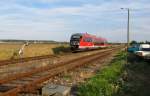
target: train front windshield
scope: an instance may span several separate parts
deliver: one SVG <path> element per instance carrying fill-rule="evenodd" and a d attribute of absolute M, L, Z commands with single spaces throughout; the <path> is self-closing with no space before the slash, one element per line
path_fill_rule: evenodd
<path fill-rule="evenodd" d="M 73 35 L 71 36 L 70 45 L 79 45 L 80 39 L 81 41 L 82 36 L 78 35 Z"/>
<path fill-rule="evenodd" d="M 73 40 L 80 40 L 81 36 L 79 35 L 74 35 L 70 38 Z"/>

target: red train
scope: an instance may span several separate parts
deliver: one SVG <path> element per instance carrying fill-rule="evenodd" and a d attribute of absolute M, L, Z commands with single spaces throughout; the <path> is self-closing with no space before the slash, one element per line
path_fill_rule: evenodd
<path fill-rule="evenodd" d="M 105 38 L 97 37 L 94 35 L 93 35 L 86 33 L 76 33 L 72 35 L 70 41 L 71 50 L 75 51 L 76 50 L 81 50 L 90 49 L 103 48 L 108 46 L 107 41 Z"/>

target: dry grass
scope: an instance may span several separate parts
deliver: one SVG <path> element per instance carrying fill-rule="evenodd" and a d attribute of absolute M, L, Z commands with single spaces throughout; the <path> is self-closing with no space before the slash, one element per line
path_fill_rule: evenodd
<path fill-rule="evenodd" d="M 53 49 L 54 48 L 61 46 L 67 46 L 67 44 L 59 45 L 61 44 L 29 44 L 29 45 L 25 47 L 23 57 L 30 57 L 44 55 L 52 55 L 54 54 Z M 19 49 L 21 48 L 22 44 L 0 44 L 0 60 L 3 60 L 12 58 L 14 53 L 18 53 Z"/>

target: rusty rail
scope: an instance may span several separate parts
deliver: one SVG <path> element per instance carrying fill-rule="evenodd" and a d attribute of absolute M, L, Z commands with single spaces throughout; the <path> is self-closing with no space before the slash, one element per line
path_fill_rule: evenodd
<path fill-rule="evenodd" d="M 51 77 L 61 73 L 65 70 L 70 70 L 76 67 L 78 67 L 82 65 L 93 61 L 94 60 L 98 59 L 99 58 L 104 58 L 104 57 L 109 55 L 110 54 L 114 51 L 118 49 L 119 48 L 114 48 L 116 49 L 112 49 L 106 50 L 102 52 L 97 53 L 90 55 L 79 58 L 65 62 L 59 63 L 54 65 L 43 67 L 36 69 L 30 71 L 25 73 L 18 73 L 13 75 L 6 78 L 0 79 L 0 85 L 3 86 L 14 86 L 16 87 L 11 89 L 4 92 L 0 93 L 0 96 L 16 96 L 15 94 L 17 94 L 19 92 L 26 91 L 24 92 L 29 92 L 37 87 L 38 84 L 43 82 L 47 80 Z M 18 83 L 16 82 L 21 81 Z M 14 95 L 11 94 L 13 94 L 14 92 Z"/>
<path fill-rule="evenodd" d="M 4 60 L 0 60 L 0 66 L 8 65 L 11 64 L 22 63 L 35 60 L 48 59 L 48 58 L 57 57 L 56 55 L 44 55 L 40 56 L 28 57 L 15 59 Z M 88 51 L 83 51 L 86 52 Z M 68 54 L 70 54 L 69 52 Z"/>
<path fill-rule="evenodd" d="M 41 56 L 29 57 L 16 59 L 4 60 L 0 60 L 0 66 L 2 66 L 10 64 L 20 63 L 21 61 L 21 63 L 30 61 L 35 60 L 45 59 L 53 57 L 57 57 L 54 55 L 45 55 Z"/>

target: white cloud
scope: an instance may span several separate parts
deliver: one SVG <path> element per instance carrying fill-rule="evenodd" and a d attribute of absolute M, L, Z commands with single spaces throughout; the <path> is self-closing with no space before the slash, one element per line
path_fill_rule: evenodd
<path fill-rule="evenodd" d="M 79 6 L 62 6 L 56 5 L 55 7 L 51 8 L 41 8 L 30 6 L 26 6 L 18 3 L 22 1 L 17 0 L 13 0 L 7 1 L 9 0 L 3 1 L 4 2 L 0 2 L 0 7 L 1 5 L 0 12 L 0 38 L 22 38 L 33 39 L 31 38 L 37 39 L 41 38 L 45 39 L 64 40 L 69 40 L 68 36 L 72 34 L 74 32 L 90 32 L 94 34 L 98 34 L 108 38 L 111 41 L 116 41 L 118 40 L 125 41 L 126 37 L 121 37 L 123 38 L 122 40 L 119 36 L 122 31 L 126 34 L 126 21 L 127 11 L 124 10 L 124 11 L 119 8 L 124 7 L 128 7 L 132 9 L 131 12 L 132 17 L 131 28 L 132 34 L 136 36 L 137 36 L 138 33 L 138 38 L 142 40 L 147 39 L 149 39 L 150 38 L 145 38 L 143 39 L 142 35 L 143 33 L 150 36 L 150 32 L 148 34 L 150 21 L 148 20 L 150 15 L 149 11 L 145 11 L 149 8 L 150 8 L 150 4 L 139 1 L 122 2 L 118 2 L 114 0 L 113 0 L 109 2 L 104 1 L 100 4 L 86 3 Z M 50 4 L 56 2 L 60 2 L 60 0 L 41 0 L 33 1 L 29 0 L 25 2 L 29 2 L 33 3 L 35 2 L 42 3 L 46 3 Z M 14 35 L 9 35 L 9 34 L 13 34 Z M 81 1 L 77 1 L 75 2 L 79 2 Z M 141 38 L 139 35 L 141 34 Z M 63 0 L 66 1 L 68 0 Z M 74 1 L 76 0 L 71 0 Z"/>

